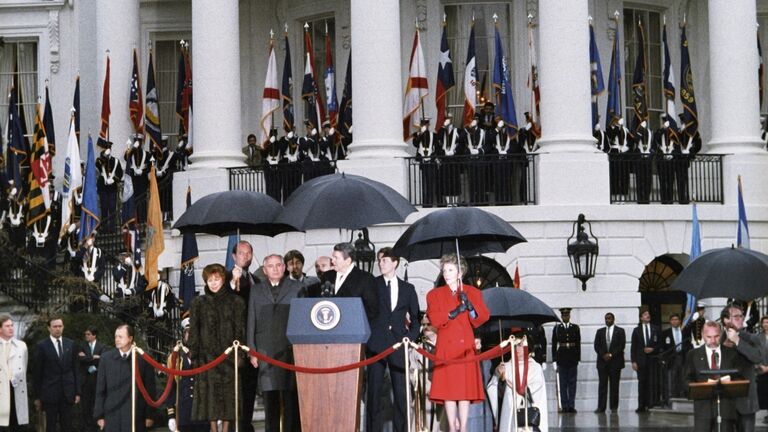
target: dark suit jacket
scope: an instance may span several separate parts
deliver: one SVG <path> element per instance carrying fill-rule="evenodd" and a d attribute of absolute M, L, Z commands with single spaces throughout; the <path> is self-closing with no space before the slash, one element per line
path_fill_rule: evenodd
<path fill-rule="evenodd" d="M 661 340 L 662 350 L 670 355 L 681 355 L 684 359 L 691 347 L 690 340 L 690 335 L 687 335 L 683 328 L 680 329 L 681 335 L 681 339 L 680 344 L 681 350 L 677 353 L 672 328 L 668 328 L 661 333 Z"/>
<path fill-rule="evenodd" d="M 96 393 L 93 415 L 95 419 L 105 419 L 105 432 L 131 432 L 131 357 L 122 360 L 120 352 L 116 349 L 111 349 L 104 354 L 101 360 L 97 378 Z M 149 395 L 153 400 L 156 398 L 155 377 L 153 370 L 143 359 L 139 358 L 138 363 L 141 379 Z M 136 395 L 136 431 L 145 431 L 145 421 L 151 409 L 146 403 L 137 388 Z"/>
<path fill-rule="evenodd" d="M 607 346 L 606 335 L 607 328 L 603 327 L 597 330 L 594 343 L 594 348 L 597 355 L 596 365 L 598 369 L 608 368 L 611 369 L 621 369 L 625 367 L 625 360 L 624 353 L 626 342 L 626 336 L 623 328 L 614 325 L 610 347 Z M 602 356 L 609 352 L 612 356 L 610 361 L 606 362 Z"/>
<path fill-rule="evenodd" d="M 36 366 L 34 376 L 35 398 L 41 400 L 43 404 L 58 404 L 63 397 L 68 403 L 74 403 L 75 396 L 80 394 L 80 382 L 77 370 L 77 350 L 73 341 L 67 338 L 61 337 L 63 354 L 60 359 L 49 335 L 41 341 L 36 346 Z"/>
<path fill-rule="evenodd" d="M 698 382 L 706 382 L 709 377 L 698 372 L 710 370 L 710 360 L 707 356 L 706 350 L 706 346 L 702 346 L 688 352 L 685 363 L 685 375 L 687 383 Z M 725 346 L 721 346 L 721 352 L 720 369 L 734 369 L 743 370 L 745 366 L 745 362 L 734 349 Z M 696 400 L 694 403 L 694 415 L 698 418 L 707 421 L 715 417 L 717 412 L 716 402 L 711 400 Z M 731 399 L 723 398 L 721 401 L 721 414 L 724 419 L 734 419 L 736 416 L 736 399 Z M 739 377 L 732 376 L 732 380 Z"/>
<path fill-rule="evenodd" d="M 398 294 L 397 303 L 393 311 L 391 307 L 390 292 L 382 275 L 375 278 L 375 287 L 378 299 L 378 316 L 370 322 L 371 326 L 371 335 L 367 343 L 367 349 L 374 353 L 380 353 L 406 337 L 413 341 L 419 336 L 420 324 L 418 319 L 419 313 L 419 304 L 417 295 L 413 285 L 398 278 Z M 388 357 L 388 361 L 392 364 L 403 367 L 404 363 L 403 353 L 399 351 Z"/>
<path fill-rule="evenodd" d="M 650 324 L 650 339 L 647 345 L 645 343 L 645 339 L 643 333 L 643 328 L 642 324 L 640 324 L 634 328 L 631 341 L 631 362 L 637 363 L 638 368 L 644 368 L 648 360 L 648 356 L 656 354 L 660 346 L 660 330 L 658 326 Z M 653 352 L 646 354 L 643 350 L 647 347 L 653 348 Z"/>
<path fill-rule="evenodd" d="M 78 360 L 80 367 L 80 375 L 82 378 L 82 389 L 84 394 L 87 388 L 91 389 L 95 387 L 97 374 L 100 363 L 100 358 L 107 349 L 105 345 L 97 340 L 94 346 L 93 354 L 91 353 L 88 342 L 84 342 L 81 350 L 86 356 L 78 356 Z M 87 372 L 90 366 L 94 366 L 97 370 L 92 373 Z M 94 360 L 93 355 L 97 355 L 100 357 L 95 359 Z"/>
<path fill-rule="evenodd" d="M 343 281 L 341 286 L 333 297 L 361 297 L 369 323 L 371 323 L 377 317 L 379 310 L 379 302 L 374 280 L 372 275 L 363 271 L 356 267 L 354 267 Z M 334 285 L 336 278 L 336 270 L 331 270 L 324 273 L 322 277 L 323 282 L 327 281 Z M 321 297 L 321 285 L 308 288 L 308 297 Z"/>

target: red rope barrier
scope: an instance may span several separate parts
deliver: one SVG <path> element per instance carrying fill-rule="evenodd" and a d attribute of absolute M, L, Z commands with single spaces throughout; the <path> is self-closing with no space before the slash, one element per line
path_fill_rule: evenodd
<path fill-rule="evenodd" d="M 159 408 L 165 401 L 170 393 L 170 392 L 175 377 L 169 374 L 164 391 L 156 402 L 152 400 L 146 389 L 140 374 L 137 361 L 134 365 L 137 386 L 146 403 L 153 408 Z M 175 350 L 172 354 L 171 362 L 172 366 L 176 364 L 177 353 Z M 145 352 L 142 357 L 147 355 Z"/>
<path fill-rule="evenodd" d="M 346 365 L 330 368 L 315 368 L 292 365 L 269 357 L 265 355 L 249 349 L 248 353 L 252 356 L 258 359 L 278 367 L 296 372 L 315 374 L 326 374 L 342 372 L 352 370 L 372 364 L 392 354 L 395 350 L 394 346 L 374 356 L 362 361 Z"/>
<path fill-rule="evenodd" d="M 505 347 L 497 346 L 483 353 L 467 357 L 455 359 L 448 359 L 440 358 L 428 352 L 422 348 L 416 348 L 416 351 L 423 356 L 428 358 L 436 365 L 445 365 L 475 362 L 487 360 L 501 356 L 511 351 L 512 347 L 513 346 L 509 345 Z"/>
<path fill-rule="evenodd" d="M 225 352 L 211 362 L 197 368 L 185 370 L 170 369 L 155 361 L 152 357 L 145 353 L 142 354 L 142 358 L 155 368 L 171 376 L 193 376 L 211 369 L 224 361 L 229 353 Z"/>

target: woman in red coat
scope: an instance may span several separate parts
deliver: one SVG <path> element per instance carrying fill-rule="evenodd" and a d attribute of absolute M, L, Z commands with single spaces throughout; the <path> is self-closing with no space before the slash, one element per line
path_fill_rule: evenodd
<path fill-rule="evenodd" d="M 451 359 L 464 358 L 475 354 L 474 330 L 488 320 L 489 312 L 478 289 L 461 283 L 463 270 L 468 267 L 463 257 L 459 260 L 455 254 L 442 256 L 440 263 L 443 277 L 447 284 L 433 289 L 427 295 L 427 314 L 430 321 L 437 329 L 436 357 Z M 465 431 L 468 417 L 470 403 L 478 403 L 484 400 L 484 385 L 478 363 L 472 362 L 445 365 L 435 365 L 430 397 L 433 402 L 445 405 L 450 432 Z"/>

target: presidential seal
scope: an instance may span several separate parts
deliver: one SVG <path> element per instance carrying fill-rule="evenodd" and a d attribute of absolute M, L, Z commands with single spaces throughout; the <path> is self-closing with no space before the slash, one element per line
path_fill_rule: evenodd
<path fill-rule="evenodd" d="M 340 310 L 336 304 L 328 300 L 322 300 L 314 305 L 311 310 L 310 315 L 311 321 L 316 328 L 320 330 L 329 330 L 334 328 L 340 321 L 341 315 Z"/>

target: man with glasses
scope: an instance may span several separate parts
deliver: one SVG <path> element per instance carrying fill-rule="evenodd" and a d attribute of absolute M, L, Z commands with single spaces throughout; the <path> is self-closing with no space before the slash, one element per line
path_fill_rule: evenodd
<path fill-rule="evenodd" d="M 750 382 L 747 396 L 735 399 L 737 413 L 737 426 L 739 431 L 746 432 L 754 432 L 756 413 L 759 409 L 756 378 L 754 365 L 759 364 L 762 360 L 758 336 L 747 331 L 744 327 L 744 311 L 733 303 L 723 309 L 721 313 L 721 319 L 724 330 L 721 340 L 724 346 L 735 348 L 742 360 L 750 365 L 742 371 L 744 378 Z"/>

